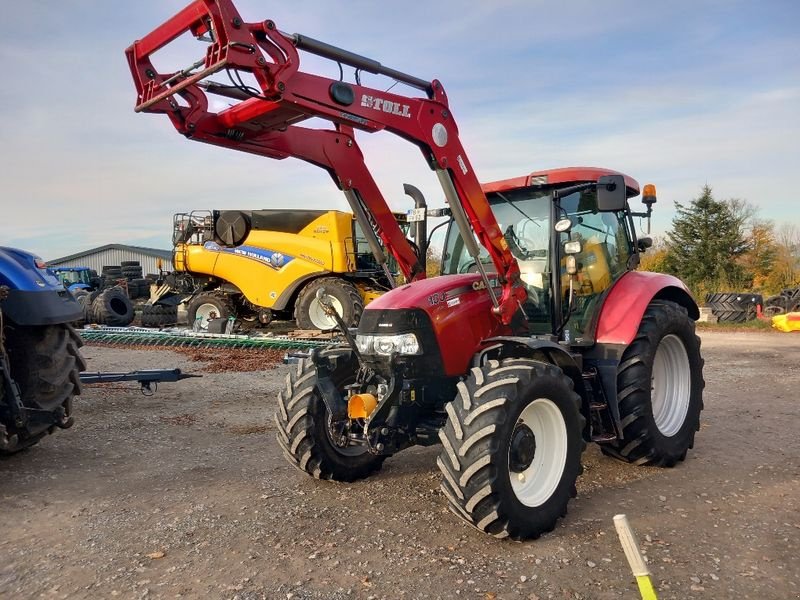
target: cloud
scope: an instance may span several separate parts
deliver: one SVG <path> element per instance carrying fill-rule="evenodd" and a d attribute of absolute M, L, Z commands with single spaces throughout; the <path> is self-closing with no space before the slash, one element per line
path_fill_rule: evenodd
<path fill-rule="evenodd" d="M 761 207 L 761 216 L 800 224 L 800 211 L 789 193 L 798 165 L 800 42 L 792 28 L 799 10 L 791 3 L 673 3 L 661 5 L 623 1 L 599 4 L 588 0 L 563 4 L 510 0 L 468 6 L 453 0 L 438 3 L 300 2 L 266 5 L 256 0 L 236 1 L 245 20 L 275 19 L 282 31 L 296 31 L 339 45 L 420 77 L 441 77 L 448 92 L 463 142 L 482 181 L 500 179 L 544 168 L 580 164 L 608 166 L 659 185 L 656 228 L 668 228 L 673 201 L 688 201 L 708 182 L 719 197 L 742 197 Z M 343 209 L 348 206 L 325 172 L 292 159 L 279 162 L 189 142 L 175 133 L 165 116 L 133 114 L 134 93 L 123 51 L 127 45 L 185 6 L 185 0 L 116 3 L 82 0 L 55 6 L 40 0 L 10 5 L 0 29 L 0 52 L 10 84 L 0 89 L 0 134 L 3 219 L 0 225 L 1 243 L 25 246 L 51 257 L 114 241 L 169 247 L 171 213 L 193 209 L 299 206 Z M 357 136 L 376 179 L 393 209 L 410 205 L 401 188 L 405 181 L 421 187 L 432 206 L 442 205 L 439 185 L 415 146 L 384 133 Z M 338 77 L 338 68 L 314 57 L 304 57 L 303 67 Z M 182 66 L 198 57 L 189 43 L 169 57 Z M 363 80 L 384 90 L 391 82 L 365 73 Z"/>

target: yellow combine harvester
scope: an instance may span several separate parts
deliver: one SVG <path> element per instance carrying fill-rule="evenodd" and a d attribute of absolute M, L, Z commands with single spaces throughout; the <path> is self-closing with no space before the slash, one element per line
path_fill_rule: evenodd
<path fill-rule="evenodd" d="M 356 326 L 366 304 L 390 288 L 392 284 L 371 253 L 368 244 L 352 214 L 338 211 L 308 210 L 241 210 L 180 212 L 174 216 L 173 242 L 174 246 L 173 262 L 176 273 L 190 276 L 193 294 L 187 305 L 189 325 L 198 321 L 201 328 L 206 329 L 210 319 L 236 317 L 246 322 L 266 324 L 277 317 L 295 320 L 299 328 L 328 330 L 335 327 L 335 322 L 325 314 L 316 297 L 316 291 L 323 286 L 346 323 Z"/>

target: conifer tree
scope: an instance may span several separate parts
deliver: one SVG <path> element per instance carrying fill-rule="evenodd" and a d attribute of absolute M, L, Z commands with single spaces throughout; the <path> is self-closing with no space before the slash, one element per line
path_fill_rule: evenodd
<path fill-rule="evenodd" d="M 745 275 L 737 259 L 748 250 L 742 219 L 732 211 L 728 203 L 714 200 L 711 187 L 705 185 L 699 197 L 692 200 L 688 206 L 676 202 L 676 211 L 672 231 L 668 233 L 670 249 L 666 265 L 668 270 L 680 277 L 692 288 L 721 289 L 727 287 L 733 289 L 744 284 Z"/>

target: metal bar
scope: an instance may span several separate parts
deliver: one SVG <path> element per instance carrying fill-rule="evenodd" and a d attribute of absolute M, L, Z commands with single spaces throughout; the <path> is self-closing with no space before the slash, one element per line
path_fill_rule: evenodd
<path fill-rule="evenodd" d="M 452 215 L 457 225 L 468 252 L 474 260 L 495 308 L 499 307 L 499 303 L 490 280 L 480 259 L 480 251 L 473 232 L 463 206 L 461 203 L 452 180 L 448 172 L 442 169 L 436 169 L 436 173 L 438 177 L 451 210 Z"/>
<path fill-rule="evenodd" d="M 345 195 L 357 221 L 360 226 L 374 256 L 386 275 L 390 286 L 394 288 L 394 281 L 387 264 L 386 256 L 374 231 L 371 223 L 364 210 L 361 198 L 356 191 L 351 189 L 343 191 Z"/>
<path fill-rule="evenodd" d="M 186 378 L 201 377 L 201 375 L 187 374 L 182 373 L 180 369 L 153 369 L 128 372 L 114 372 L 80 373 L 80 381 L 85 384 L 94 384 L 110 382 L 132 381 L 136 381 L 140 383 L 151 382 L 175 382 Z"/>
<path fill-rule="evenodd" d="M 400 81 L 425 92 L 429 98 L 433 98 L 433 90 L 431 82 L 384 66 L 377 61 L 301 34 L 281 34 L 293 42 L 297 48 L 301 49 L 313 54 L 352 66 L 371 73 L 384 75 Z"/>
<path fill-rule="evenodd" d="M 140 40 L 134 43 L 137 59 L 142 56 L 147 56 L 158 50 L 175 39 L 196 24 L 201 23 L 203 18 L 209 15 L 207 8 L 202 0 L 196 0 L 167 21 Z"/>

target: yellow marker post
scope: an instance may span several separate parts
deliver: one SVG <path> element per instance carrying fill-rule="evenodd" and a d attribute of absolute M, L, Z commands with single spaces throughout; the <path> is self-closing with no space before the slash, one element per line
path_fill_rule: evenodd
<path fill-rule="evenodd" d="M 640 593 L 643 600 L 657 600 L 657 596 L 650 577 L 651 574 L 642 554 L 637 540 L 625 514 L 614 515 L 613 521 L 625 554 L 633 573 L 636 578 Z"/>

